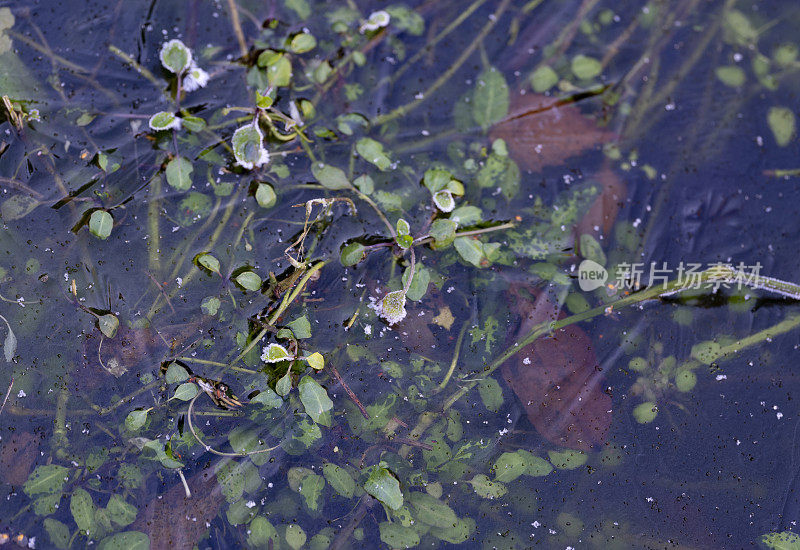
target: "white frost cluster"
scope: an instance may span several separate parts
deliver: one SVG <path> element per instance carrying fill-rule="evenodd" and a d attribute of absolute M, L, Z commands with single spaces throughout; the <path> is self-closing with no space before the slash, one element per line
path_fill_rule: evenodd
<path fill-rule="evenodd" d="M 200 88 L 205 87 L 209 80 L 209 74 L 204 70 L 198 67 L 196 64 L 192 63 L 183 81 L 182 86 L 186 92 L 191 92 Z"/>
<path fill-rule="evenodd" d="M 406 297 L 404 290 L 398 290 L 386 294 L 381 301 L 372 303 L 369 307 L 375 310 L 378 316 L 386 320 L 389 325 L 393 325 L 403 320 L 407 314 L 405 307 Z"/>
<path fill-rule="evenodd" d="M 360 28 L 360 33 L 371 32 L 387 26 L 390 21 L 390 14 L 383 10 L 379 10 L 372 13 L 362 24 Z"/>

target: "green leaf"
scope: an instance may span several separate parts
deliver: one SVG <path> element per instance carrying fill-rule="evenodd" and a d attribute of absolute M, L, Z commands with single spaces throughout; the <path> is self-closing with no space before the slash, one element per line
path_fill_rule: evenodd
<path fill-rule="evenodd" d="M 436 207 L 441 211 L 446 213 L 452 211 L 455 207 L 455 202 L 451 192 L 448 190 L 442 190 L 437 192 L 433 196 L 433 201 Z"/>
<path fill-rule="evenodd" d="M 227 462 L 217 470 L 216 476 L 222 492 L 228 502 L 234 502 L 240 499 L 245 490 L 245 477 L 243 467 L 244 462 L 239 463 L 235 462 Z"/>
<path fill-rule="evenodd" d="M 472 533 L 475 531 L 476 525 L 474 520 L 470 518 L 460 518 L 455 525 L 447 528 L 432 528 L 429 533 L 439 539 L 455 545 L 461 544 L 467 541 Z"/>
<path fill-rule="evenodd" d="M 309 366 L 318 371 L 324 369 L 324 357 L 319 352 L 315 352 L 305 358 Z"/>
<path fill-rule="evenodd" d="M 721 66 L 716 68 L 715 73 L 718 79 L 724 84 L 730 87 L 738 88 L 744 85 L 746 78 L 744 71 L 739 66 Z"/>
<path fill-rule="evenodd" d="M 384 151 L 383 145 L 379 142 L 370 138 L 365 137 L 358 140 L 356 144 L 356 151 L 363 159 L 372 164 L 382 171 L 388 171 L 391 167 L 391 161 Z"/>
<path fill-rule="evenodd" d="M 119 326 L 119 320 L 115 315 L 111 314 L 104 314 L 98 318 L 98 327 L 102 334 L 108 338 L 112 338 L 115 336 Z"/>
<path fill-rule="evenodd" d="M 283 401 L 279 395 L 275 391 L 270 388 L 266 388 L 261 391 L 254 397 L 250 400 L 250 403 L 256 403 L 264 405 L 267 409 L 276 409 L 282 407 Z"/>
<path fill-rule="evenodd" d="M 349 189 L 351 185 L 344 171 L 337 167 L 321 163 L 314 163 L 312 166 L 312 173 L 317 181 L 324 187 L 331 190 Z"/>
<path fill-rule="evenodd" d="M 783 532 L 773 532 L 763 535 L 761 541 L 766 547 L 775 550 L 800 550 L 800 535 L 790 531 L 785 531 Z"/>
<path fill-rule="evenodd" d="M 579 451 L 571 450 L 566 450 L 562 451 L 548 451 L 548 456 L 552 464 L 557 468 L 564 470 L 571 470 L 582 466 L 588 460 L 588 455 Z"/>
<path fill-rule="evenodd" d="M 451 244 L 455 237 L 455 233 L 458 226 L 456 222 L 450 219 L 438 218 L 432 224 L 430 230 L 430 236 L 434 238 L 435 248 L 440 248 Z"/>
<path fill-rule="evenodd" d="M 691 351 L 691 356 L 702 363 L 709 365 L 713 363 L 721 355 L 722 347 L 718 342 L 709 340 L 700 342 L 692 346 Z"/>
<path fill-rule="evenodd" d="M 253 519 L 249 525 L 249 533 L 247 541 L 250 548 L 268 548 L 271 540 L 275 549 L 279 549 L 279 536 L 274 526 L 270 523 L 268 519 L 262 516 L 258 516 Z"/>
<path fill-rule="evenodd" d="M 474 492 L 483 498 L 492 499 L 496 499 L 501 497 L 507 493 L 507 489 L 506 486 L 499 482 L 493 482 L 485 474 L 477 474 L 469 483 L 472 485 Z"/>
<path fill-rule="evenodd" d="M 755 43 L 758 39 L 758 31 L 752 24 L 745 14 L 738 10 L 730 9 L 725 12 L 723 22 L 723 26 L 725 33 L 725 37 L 728 42 L 736 43 L 743 46 L 748 46 Z"/>
<path fill-rule="evenodd" d="M 187 382 L 179 385 L 176 389 L 173 398 L 183 401 L 188 401 L 192 399 L 199 393 L 199 389 L 196 383 L 191 382 Z"/>
<path fill-rule="evenodd" d="M 559 79 L 557 74 L 549 65 L 543 65 L 539 67 L 531 74 L 529 79 L 534 91 L 537 93 L 543 93 L 557 84 Z"/>
<path fill-rule="evenodd" d="M 245 271 L 236 276 L 235 280 L 238 285 L 247 290 L 253 291 L 257 291 L 261 288 L 262 280 L 260 276 L 255 273 L 251 271 Z"/>
<path fill-rule="evenodd" d="M 160 59 L 164 67 L 173 73 L 178 74 L 191 65 L 192 61 L 192 56 L 191 52 L 181 40 L 174 39 L 164 43 L 160 51 Z"/>
<path fill-rule="evenodd" d="M 796 122 L 794 113 L 789 109 L 785 107 L 771 107 L 768 112 L 767 117 L 767 121 L 777 145 L 781 147 L 787 146 L 796 135 Z"/>
<path fill-rule="evenodd" d="M 121 527 L 125 527 L 133 523 L 136 518 L 138 512 L 137 507 L 125 501 L 125 499 L 119 495 L 115 494 L 110 497 L 110 498 L 106 507 L 106 510 L 110 519 L 116 524 Z"/>
<path fill-rule="evenodd" d="M 409 235 L 398 235 L 395 240 L 398 245 L 403 249 L 407 249 L 411 247 L 413 243 L 413 237 Z"/>
<path fill-rule="evenodd" d="M 187 190 L 191 187 L 193 167 L 190 161 L 183 157 L 178 156 L 169 161 L 166 167 L 166 178 L 169 185 L 177 190 L 183 191 Z"/>
<path fill-rule="evenodd" d="M 165 111 L 160 111 L 149 118 L 149 126 L 152 130 L 161 131 L 171 129 L 180 129 L 181 125 L 181 119 L 177 117 L 174 113 Z"/>
<path fill-rule="evenodd" d="M 269 156 L 266 150 L 263 146 L 263 136 L 256 122 L 241 127 L 236 130 L 232 136 L 231 143 L 234 156 L 239 165 L 248 170 L 266 164 L 269 160 Z"/>
<path fill-rule="evenodd" d="M 447 528 L 455 526 L 458 521 L 456 514 L 448 505 L 427 493 L 416 491 L 410 494 L 409 499 L 412 506 L 416 510 L 415 518 L 428 525 L 441 528 Z"/>
<path fill-rule="evenodd" d="M 292 64 L 289 58 L 284 55 L 279 55 L 272 63 L 267 66 L 267 79 L 270 85 L 275 88 L 289 86 L 292 78 Z"/>
<path fill-rule="evenodd" d="M 311 14 L 311 8 L 307 1 L 308 0 L 283 0 L 287 8 L 295 12 L 300 19 L 305 20 L 309 18 Z"/>
<path fill-rule="evenodd" d="M 44 521 L 44 527 L 48 534 L 50 540 L 53 545 L 60 550 L 67 550 L 69 547 L 70 534 L 69 529 L 66 525 L 59 521 L 51 518 L 46 518 Z"/>
<path fill-rule="evenodd" d="M 579 54 L 571 60 L 571 70 L 574 75 L 581 80 L 585 80 L 593 78 L 599 75 L 602 70 L 602 64 L 595 58 Z"/>
<path fill-rule="evenodd" d="M 290 39 L 289 48 L 296 53 L 304 53 L 310 51 L 316 47 L 317 42 L 314 36 L 307 33 L 303 32 L 297 34 Z"/>
<path fill-rule="evenodd" d="M 453 177 L 449 171 L 442 169 L 428 169 L 425 173 L 423 179 L 423 183 L 430 191 L 433 194 L 446 188 Z"/>
<path fill-rule="evenodd" d="M 333 402 L 329 397 L 325 389 L 321 386 L 310 376 L 304 376 L 301 380 L 298 386 L 301 401 L 304 406 L 305 410 L 314 421 L 319 423 L 323 414 L 333 408 Z"/>
<path fill-rule="evenodd" d="M 147 419 L 148 411 L 144 409 L 142 410 L 135 410 L 130 412 L 127 416 L 125 420 L 125 426 L 127 430 L 132 431 L 137 431 L 142 428 L 145 424 Z"/>
<path fill-rule="evenodd" d="M 59 492 L 57 494 L 41 496 L 32 501 L 32 508 L 35 514 L 41 517 L 53 515 L 58 510 L 63 494 Z"/>
<path fill-rule="evenodd" d="M 517 453 L 524 458 L 525 468 L 524 474 L 530 476 L 536 477 L 549 475 L 548 474 L 553 471 L 553 466 L 548 461 L 525 450 L 518 450 Z"/>
<path fill-rule="evenodd" d="M 113 218 L 111 214 L 104 210 L 96 210 L 92 212 L 89 221 L 89 229 L 92 234 L 101 239 L 105 239 L 110 236 L 113 226 Z"/>
<path fill-rule="evenodd" d="M 278 395 L 282 397 L 287 395 L 290 391 L 292 386 L 291 377 L 291 371 L 289 370 L 282 378 L 277 381 L 275 390 Z"/>
<path fill-rule="evenodd" d="M 76 488 L 73 492 L 70 502 L 70 510 L 77 526 L 79 530 L 85 533 L 91 537 L 95 523 L 94 517 L 95 513 L 95 507 L 90 494 L 82 488 Z"/>
<path fill-rule="evenodd" d="M 168 384 L 176 383 L 185 381 L 189 378 L 189 374 L 185 368 L 174 362 L 170 363 L 165 374 L 165 379 Z"/>
<path fill-rule="evenodd" d="M 216 315 L 221 305 L 221 301 L 217 297 L 213 296 L 208 296 L 203 299 L 200 304 L 203 314 L 212 316 Z"/>
<path fill-rule="evenodd" d="M 286 360 L 293 359 L 293 357 L 282 345 L 275 343 L 271 343 L 264 348 L 261 358 L 261 360 L 267 363 L 275 363 Z"/>
<path fill-rule="evenodd" d="M 198 117 L 192 116 L 184 116 L 182 119 L 183 126 L 190 132 L 200 132 L 206 127 L 206 123 L 204 119 Z"/>
<path fill-rule="evenodd" d="M 342 248 L 340 255 L 340 260 L 343 266 L 350 266 L 355 265 L 362 261 L 365 255 L 365 247 L 359 243 L 354 242 L 346 245 Z"/>
<path fill-rule="evenodd" d="M 325 480 L 322 476 L 312 473 L 302 479 L 299 486 L 300 492 L 304 499 L 308 508 L 313 512 L 319 510 L 322 504 L 321 500 L 322 492 L 325 486 Z"/>
<path fill-rule="evenodd" d="M 376 313 L 382 318 L 386 320 L 389 325 L 395 324 L 403 320 L 408 313 L 405 309 L 406 297 L 404 290 L 398 290 L 387 293 L 376 308 Z"/>
<path fill-rule="evenodd" d="M 399 218 L 396 224 L 396 231 L 398 235 L 410 235 L 410 226 L 408 222 L 403 218 Z"/>
<path fill-rule="evenodd" d="M 510 157 L 491 153 L 477 175 L 477 183 L 481 188 L 500 189 L 505 197 L 509 200 L 515 197 L 519 190 L 521 176 L 518 166 Z M 462 221 L 462 226 L 466 223 Z"/>
<path fill-rule="evenodd" d="M 404 526 L 397 522 L 382 522 L 379 526 L 381 540 L 391 548 L 395 549 L 400 548 L 412 548 L 420 544 L 420 539 L 419 535 L 414 528 Z"/>
<path fill-rule="evenodd" d="M 17 194 L 12 196 L 5 201 L 0 208 L 0 214 L 6 222 L 24 218 L 41 204 L 38 200 L 28 195 Z"/>
<path fill-rule="evenodd" d="M 3 351 L 4 349 L 4 356 L 7 362 L 11 362 L 16 352 L 17 346 L 17 339 L 15 335 L 9 326 L 7 329 L 7 334 L 4 340 Z"/>
<path fill-rule="evenodd" d="M 364 486 L 366 492 L 393 510 L 399 509 L 403 504 L 403 496 L 399 486 L 398 480 L 386 469 L 378 466 L 374 466 Z"/>
<path fill-rule="evenodd" d="M 525 473 L 526 463 L 524 455 L 520 455 L 515 452 L 507 452 L 500 455 L 492 467 L 495 476 L 495 480 L 504 483 L 508 483 L 514 480 L 521 475 Z"/>
<path fill-rule="evenodd" d="M 69 469 L 59 465 L 51 464 L 45 465 L 37 466 L 33 472 L 29 475 L 28 479 L 23 486 L 23 490 L 27 496 L 32 497 L 35 495 L 46 494 L 50 495 L 58 493 L 60 494 L 68 475 Z"/>
<path fill-rule="evenodd" d="M 213 273 L 220 274 L 220 270 L 221 268 L 219 260 L 212 255 L 208 253 L 200 253 L 195 258 L 195 263 Z"/>
<path fill-rule="evenodd" d="M 632 413 L 636 421 L 641 424 L 646 424 L 654 421 L 657 416 L 658 408 L 654 402 L 649 401 L 640 404 L 633 409 Z"/>
<path fill-rule="evenodd" d="M 294 320 L 287 325 L 292 331 L 296 339 L 310 338 L 312 335 L 311 329 L 311 325 L 306 315 Z"/>
<path fill-rule="evenodd" d="M 463 260 L 477 267 L 481 267 L 484 260 L 484 256 L 482 243 L 479 240 L 468 237 L 459 237 L 454 240 L 454 246 Z"/>
<path fill-rule="evenodd" d="M 332 463 L 327 463 L 323 465 L 323 473 L 326 480 L 338 494 L 348 499 L 353 497 L 355 489 L 355 482 L 350 474 L 344 469 Z"/>
<path fill-rule="evenodd" d="M 579 241 L 579 246 L 580 254 L 583 258 L 591 260 L 603 267 L 606 263 L 607 259 L 600 243 L 591 234 L 581 234 Z"/>
<path fill-rule="evenodd" d="M 150 550 L 150 541 L 148 535 L 144 533 L 136 531 L 126 531 L 109 536 L 102 540 L 98 546 L 98 550 Z"/>
<path fill-rule="evenodd" d="M 483 403 L 488 410 L 492 412 L 498 412 L 504 401 L 502 390 L 496 379 L 490 377 L 480 381 L 478 384 L 478 388 L 479 394 Z"/>
<path fill-rule="evenodd" d="M 431 280 L 431 275 L 430 271 L 418 262 L 415 266 L 414 276 L 411 282 L 411 284 L 406 294 L 407 298 L 412 301 L 418 301 L 422 299 L 426 293 Z M 410 268 L 407 268 L 404 272 L 402 278 L 403 285 L 405 285 L 410 274 Z"/>
<path fill-rule="evenodd" d="M 307 539 L 307 536 L 304 530 L 298 524 L 291 524 L 286 526 L 284 537 L 288 545 L 294 550 L 298 550 L 303 547 Z"/>
<path fill-rule="evenodd" d="M 508 115 L 510 99 L 508 86 L 504 77 L 495 67 L 489 67 L 478 76 L 473 94 L 472 111 L 475 122 L 485 130 Z"/>
<path fill-rule="evenodd" d="M 276 204 L 277 197 L 272 186 L 266 183 L 259 183 L 256 189 L 255 197 L 259 206 L 263 208 L 270 208 Z"/>

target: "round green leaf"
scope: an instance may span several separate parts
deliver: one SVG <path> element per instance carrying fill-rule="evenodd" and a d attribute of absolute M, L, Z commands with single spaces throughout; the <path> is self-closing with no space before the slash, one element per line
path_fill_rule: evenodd
<path fill-rule="evenodd" d="M 212 316 L 216 315 L 221 305 L 221 301 L 217 297 L 213 296 L 208 296 L 203 299 L 200 304 L 203 314 Z"/>
<path fill-rule="evenodd" d="M 474 476 L 470 482 L 476 494 L 477 494 L 483 498 L 494 499 L 499 498 L 506 494 L 507 490 L 506 486 L 501 483 L 491 481 L 485 474 L 479 474 Z"/>
<path fill-rule="evenodd" d="M 796 133 L 796 122 L 794 113 L 789 109 L 785 107 L 771 107 L 768 112 L 767 121 L 776 142 L 780 147 L 784 147 L 788 145 L 794 137 Z"/>
<path fill-rule="evenodd" d="M 304 530 L 298 524 L 291 524 L 286 526 L 284 537 L 288 545 L 295 550 L 302 548 L 306 541 L 307 536 Z"/>
<path fill-rule="evenodd" d="M 274 190 L 272 186 L 266 183 L 259 183 L 256 189 L 255 197 L 258 205 L 264 208 L 271 208 L 276 202 L 277 198 Z"/>
<path fill-rule="evenodd" d="M 149 126 L 152 130 L 161 131 L 171 129 L 180 129 L 181 125 L 181 119 L 171 112 L 161 111 L 150 117 L 149 122 Z"/>
<path fill-rule="evenodd" d="M 381 540 L 391 548 L 412 548 L 416 546 L 420 543 L 420 539 L 419 535 L 414 528 L 405 526 L 396 522 L 382 522 L 379 526 Z"/>
<path fill-rule="evenodd" d="M 337 167 L 321 163 L 314 163 L 312 166 L 312 173 L 317 181 L 324 187 L 331 190 L 349 189 L 351 185 L 344 171 Z"/>
<path fill-rule="evenodd" d="M 279 537 L 277 531 L 274 526 L 270 523 L 268 519 L 262 516 L 256 516 L 251 522 L 249 526 L 248 545 L 252 548 L 268 548 L 270 540 L 273 542 L 273 547 L 278 549 Z"/>
<path fill-rule="evenodd" d="M 189 378 L 189 374 L 185 368 L 174 362 L 169 365 L 167 370 L 165 374 L 165 379 L 168 384 L 183 382 Z"/>
<path fill-rule="evenodd" d="M 496 481 L 503 483 L 508 483 L 515 480 L 516 478 L 525 473 L 526 465 L 525 457 L 514 452 L 505 452 L 498 457 L 497 461 L 493 464 L 493 469 Z"/>
<path fill-rule="evenodd" d="M 715 73 L 718 79 L 724 84 L 730 87 L 738 88 L 744 85 L 746 78 L 744 71 L 739 66 L 721 66 L 716 68 Z"/>
<path fill-rule="evenodd" d="M 191 187 L 192 181 L 191 175 L 193 171 L 193 167 L 190 161 L 182 157 L 175 157 L 166 165 L 166 178 L 169 185 L 174 188 L 181 191 L 187 190 Z"/>
<path fill-rule="evenodd" d="M 237 275 L 235 279 L 236 283 L 246 290 L 255 291 L 259 290 L 262 284 L 262 279 L 258 275 L 251 271 L 245 271 Z"/>
<path fill-rule="evenodd" d="M 195 257 L 195 262 L 202 267 L 214 273 L 220 274 L 220 262 L 215 257 L 210 254 L 206 253 L 201 253 Z"/>
<path fill-rule="evenodd" d="M 148 412 L 147 410 L 134 410 L 129 413 L 126 418 L 125 422 L 125 426 L 127 430 L 132 431 L 137 431 L 143 427 L 146 422 L 147 418 Z"/>
<path fill-rule="evenodd" d="M 544 65 L 537 68 L 530 76 L 530 82 L 535 92 L 542 93 L 546 91 L 558 83 L 558 75 L 552 68 L 547 65 Z"/>
<path fill-rule="evenodd" d="M 178 386 L 175 391 L 173 398 L 183 401 L 188 401 L 192 399 L 199 393 L 199 389 L 196 383 L 191 382 L 187 382 Z"/>
<path fill-rule="evenodd" d="M 586 463 L 588 459 L 588 455 L 579 451 L 571 450 L 565 450 L 563 451 L 548 451 L 548 457 L 553 465 L 557 468 L 564 470 L 571 470 L 579 467 Z"/>
<path fill-rule="evenodd" d="M 101 239 L 105 239 L 109 237 L 111 233 L 113 225 L 113 218 L 110 213 L 104 210 L 95 210 L 91 215 L 89 221 L 89 229 L 92 234 Z"/>
<path fill-rule="evenodd" d="M 98 318 L 98 327 L 102 334 L 108 338 L 112 338 L 115 336 L 119 326 L 119 320 L 115 315 L 111 314 L 104 314 Z"/>
<path fill-rule="evenodd" d="M 173 73 L 178 74 L 191 65 L 192 61 L 192 56 L 191 52 L 181 40 L 173 39 L 163 44 L 160 53 L 160 59 L 164 67 Z"/>
<path fill-rule="evenodd" d="M 348 266 L 355 265 L 362 261 L 365 255 L 365 247 L 359 243 L 354 242 L 346 245 L 342 248 L 340 255 L 340 260 L 343 266 Z"/>
<path fill-rule="evenodd" d="M 582 80 L 590 79 L 599 75 L 602 70 L 602 65 L 598 59 L 580 54 L 574 57 L 571 62 L 571 70 L 576 77 Z"/>
<path fill-rule="evenodd" d="M 304 53 L 316 48 L 317 42 L 313 35 L 303 32 L 295 35 L 290 42 L 290 49 L 296 53 Z"/>
<path fill-rule="evenodd" d="M 633 413 L 634 418 L 638 423 L 643 424 L 649 423 L 656 419 L 658 411 L 656 404 L 652 402 L 645 402 L 634 408 Z"/>

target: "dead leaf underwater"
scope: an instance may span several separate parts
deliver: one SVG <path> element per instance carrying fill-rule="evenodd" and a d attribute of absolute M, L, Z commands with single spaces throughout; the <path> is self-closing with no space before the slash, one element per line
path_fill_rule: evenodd
<path fill-rule="evenodd" d="M 612 399 L 604 390 L 602 373 L 595 356 L 589 336 L 580 327 L 569 325 L 535 341 L 522 349 L 502 366 L 502 376 L 523 404 L 528 418 L 541 436 L 557 445 L 583 451 L 593 450 L 605 441 L 611 422 Z M 558 305 L 551 301 L 546 292 L 540 292 L 534 304 L 516 295 L 517 310 L 527 310 L 517 337 L 524 337 L 536 325 L 542 322 L 555 320 L 564 314 L 558 315 Z"/>
<path fill-rule="evenodd" d="M 587 117 L 572 103 L 564 103 L 557 98 L 531 93 L 514 93 L 512 97 L 508 116 L 493 126 L 490 132 L 491 141 L 499 138 L 505 141 L 511 156 L 522 168 L 536 172 L 545 167 L 562 165 L 567 159 L 578 155 L 613 139 L 614 134 L 597 126 L 593 120 Z"/>

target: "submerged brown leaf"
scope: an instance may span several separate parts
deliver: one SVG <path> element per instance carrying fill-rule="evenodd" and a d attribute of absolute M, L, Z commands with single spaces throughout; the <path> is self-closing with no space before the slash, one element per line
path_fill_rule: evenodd
<path fill-rule="evenodd" d="M 31 432 L 18 431 L 8 437 L 4 437 L 0 451 L 0 477 L 4 483 L 17 486 L 22 485 L 28 478 L 29 474 L 38 455 L 40 438 Z"/>
<path fill-rule="evenodd" d="M 538 171 L 547 166 L 559 166 L 567 159 L 582 153 L 612 139 L 614 134 L 599 127 L 573 104 L 563 103 L 557 98 L 531 93 L 521 94 L 513 94 L 508 116 L 493 127 L 490 132 L 490 139 L 503 139 L 506 143 L 510 154 L 520 167 L 533 171 Z"/>
<path fill-rule="evenodd" d="M 604 442 L 611 422 L 611 397 L 604 391 L 601 369 L 598 364 L 588 335 L 574 324 L 555 331 L 552 336 L 538 339 L 521 350 L 502 366 L 503 377 L 523 404 L 529 420 L 543 437 L 554 444 L 587 452 Z M 520 311 L 527 309 L 518 337 L 524 337 L 536 324 L 557 319 L 558 306 L 550 300 L 546 292 L 542 292 L 533 304 L 517 295 L 516 304 Z"/>
<path fill-rule="evenodd" d="M 208 525 L 217 516 L 224 498 L 212 467 L 196 474 L 186 481 L 192 492 L 191 498 L 187 498 L 182 483 L 177 483 L 163 495 L 159 495 L 145 505 L 131 528 L 148 534 L 151 549 L 191 548 L 204 538 L 208 530 Z"/>

